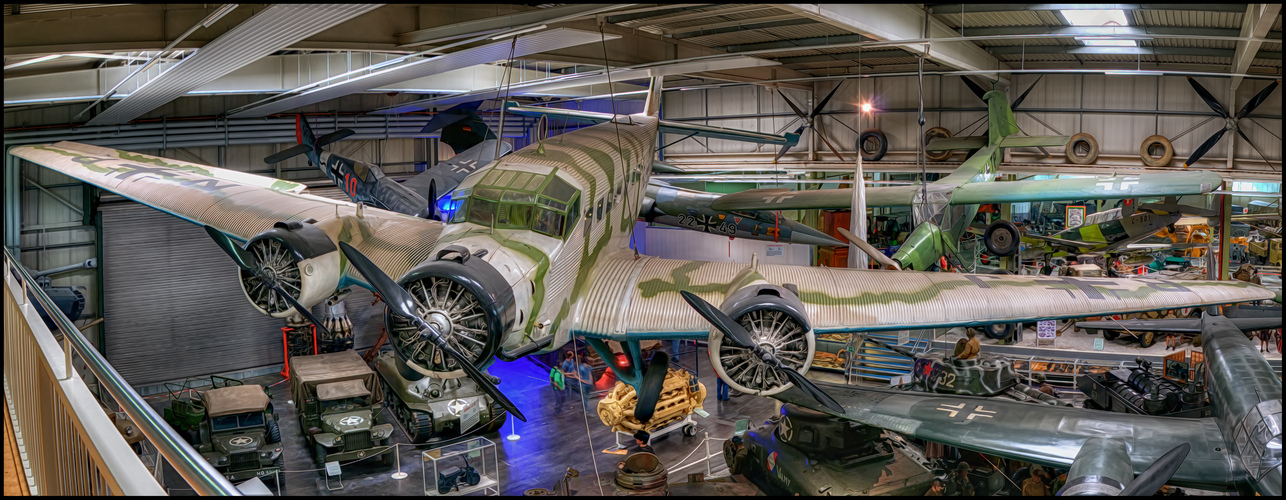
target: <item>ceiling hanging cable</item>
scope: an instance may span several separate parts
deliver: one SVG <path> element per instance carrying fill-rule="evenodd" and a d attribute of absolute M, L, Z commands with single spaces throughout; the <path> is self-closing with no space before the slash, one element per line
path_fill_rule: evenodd
<path fill-rule="evenodd" d="M 600 44 L 603 50 L 604 66 L 604 73 L 606 76 L 608 84 L 608 92 L 612 110 L 612 121 L 616 135 L 618 155 L 620 157 L 620 161 L 624 161 L 624 153 L 622 149 L 619 131 L 619 123 L 617 120 L 617 113 L 615 103 L 613 86 L 610 73 L 611 72 L 605 42 L 604 24 L 607 22 L 603 19 L 599 22 L 600 40 Z"/>
<path fill-rule="evenodd" d="M 511 69 L 514 62 L 514 56 L 518 37 L 514 36 L 512 42 L 507 64 L 501 72 L 504 84 L 504 100 L 500 100 L 501 86 L 497 86 L 496 97 L 495 99 L 499 101 L 500 108 L 498 129 L 493 159 L 498 160 L 500 156 L 501 143 L 503 142 L 504 121 L 505 117 L 504 111 L 506 102 L 509 96 L 509 82 Z M 482 149 L 479 148 L 475 164 L 480 163 Z"/>

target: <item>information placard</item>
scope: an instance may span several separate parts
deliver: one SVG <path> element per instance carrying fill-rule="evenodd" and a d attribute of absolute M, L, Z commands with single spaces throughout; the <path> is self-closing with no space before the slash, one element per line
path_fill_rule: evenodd
<path fill-rule="evenodd" d="M 734 434 L 739 436 L 744 434 L 748 429 L 749 423 L 749 419 L 740 419 L 735 422 L 735 429 Z"/>
<path fill-rule="evenodd" d="M 768 244 L 766 250 L 766 257 L 784 256 L 784 244 Z"/>
<path fill-rule="evenodd" d="M 1104 340 L 1105 339 L 1101 338 L 1094 339 L 1093 349 L 1098 351 L 1102 351 L 1104 347 Z"/>
<path fill-rule="evenodd" d="M 910 330 L 897 331 L 898 336 L 897 345 L 906 345 L 910 340 Z"/>
<path fill-rule="evenodd" d="M 1053 320 L 1046 320 L 1037 322 L 1037 339 L 1054 339 L 1056 336 L 1056 322 Z"/>

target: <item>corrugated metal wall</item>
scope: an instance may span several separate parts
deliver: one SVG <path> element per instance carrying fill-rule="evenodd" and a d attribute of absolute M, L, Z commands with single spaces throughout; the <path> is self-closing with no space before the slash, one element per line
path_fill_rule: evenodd
<path fill-rule="evenodd" d="M 1090 133 L 1098 140 L 1102 154 L 1137 155 L 1141 141 L 1156 133 L 1172 138 L 1208 117 L 1145 113 L 1135 114 L 1080 112 L 1085 109 L 1188 111 L 1205 112 L 1211 111 L 1182 76 L 1145 76 L 1093 74 L 1045 75 L 1023 103 L 1020 109 L 1058 108 L 1076 112 L 1015 113 L 1019 126 L 1031 135 Z M 915 76 L 846 80 L 824 110 L 855 111 L 859 103 L 870 101 L 877 111 L 860 122 L 856 113 L 827 115 L 820 123 L 830 141 L 843 151 L 855 151 L 856 132 L 878 127 L 888 136 L 890 150 L 913 151 L 919 131 L 915 112 L 897 111 L 917 108 L 920 91 Z M 750 114 L 791 113 L 779 96 L 774 98 L 775 111 L 770 106 L 770 90 L 739 86 L 666 94 L 664 113 L 667 118 Z M 924 108 L 984 108 L 984 104 L 956 77 L 929 76 L 923 79 Z M 1242 120 L 1242 130 L 1269 160 L 1282 159 L 1282 120 Z M 1197 78 L 1227 108 L 1238 110 L 1247 100 L 1271 83 L 1266 80 L 1243 80 L 1234 103 L 1228 103 L 1228 78 Z M 982 110 L 926 112 L 926 128 L 944 126 L 956 134 L 986 114 Z M 1176 166 L 1196 148 L 1223 125 L 1223 120 L 1213 120 L 1174 142 Z M 792 119 L 793 115 L 774 119 L 707 120 L 710 125 L 748 128 L 773 133 Z M 1255 112 L 1261 115 L 1281 115 L 1283 93 L 1279 88 Z M 1010 101 L 1016 98 L 1036 80 L 1037 75 L 1011 75 Z M 691 139 L 665 150 L 668 154 L 705 153 L 705 149 Z M 754 148 L 724 141 L 712 141 L 710 147 L 716 152 L 746 152 Z M 1235 158 L 1257 160 L 1260 156 L 1238 136 Z M 1228 155 L 1228 133 L 1205 157 L 1222 159 Z M 802 91 L 785 90 L 800 107 L 809 110 L 809 97 Z M 815 90 L 819 99 L 832 90 L 836 81 L 816 82 Z M 1063 147 L 1047 148 L 1052 154 L 1062 154 Z M 1037 122 L 1032 116 L 1052 126 L 1057 132 Z M 808 150 L 805 142 L 794 151 Z M 667 136 L 667 142 L 679 138 Z"/>
<path fill-rule="evenodd" d="M 240 288 L 236 267 L 199 226 L 135 202 L 121 202 L 102 205 L 104 257 L 100 266 L 104 274 L 105 342 L 107 359 L 134 386 L 193 376 L 251 369 L 282 363 L 281 329 L 286 321 L 260 314 L 246 300 Z M 372 293 L 357 286 L 346 300 L 347 313 L 354 324 L 355 349 L 364 349 L 373 345 L 383 324 L 383 304 L 371 307 Z M 340 198 L 338 188 L 315 193 Z M 319 304 L 312 312 L 320 318 L 324 309 Z"/>

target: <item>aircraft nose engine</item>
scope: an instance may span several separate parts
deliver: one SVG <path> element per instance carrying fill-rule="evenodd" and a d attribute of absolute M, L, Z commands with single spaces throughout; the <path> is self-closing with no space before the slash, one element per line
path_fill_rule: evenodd
<path fill-rule="evenodd" d="M 448 344 L 480 369 L 490 364 L 499 350 L 503 335 L 514 325 L 516 314 L 515 298 L 512 289 L 499 272 L 481 258 L 470 254 L 465 248 L 453 245 L 441 250 L 434 259 L 414 269 L 398 280 L 397 284 L 407 291 L 416 299 L 419 318 L 435 326 Z M 416 370 L 426 374 L 433 372 L 440 378 L 457 378 L 465 375 L 456 359 L 447 356 L 422 334 L 419 323 L 385 310 L 385 323 L 390 342 L 398 356 Z"/>
<path fill-rule="evenodd" d="M 744 287 L 729 295 L 719 309 L 743 327 L 750 335 L 753 343 L 750 349 L 738 346 L 721 333 L 711 333 L 709 350 L 716 373 L 738 391 L 765 396 L 778 393 L 791 386 L 791 381 L 783 374 L 768 367 L 771 362 L 754 353 L 758 351 L 774 358 L 784 367 L 803 374 L 810 368 L 815 351 L 815 338 L 802 303 L 794 293 L 780 286 L 768 284 L 759 284 Z"/>

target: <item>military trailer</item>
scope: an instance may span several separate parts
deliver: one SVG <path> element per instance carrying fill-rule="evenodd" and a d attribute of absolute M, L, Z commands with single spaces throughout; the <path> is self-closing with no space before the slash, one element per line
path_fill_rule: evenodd
<path fill-rule="evenodd" d="M 236 385 L 207 390 L 203 397 L 207 417 L 200 425 L 198 450 L 206 460 L 231 481 L 239 481 L 257 477 L 275 476 L 283 467 L 283 449 L 276 415 L 273 411 L 270 399 L 263 387 L 258 385 Z"/>
<path fill-rule="evenodd" d="M 291 359 L 290 368 L 291 393 L 297 407 L 301 432 L 313 450 L 316 463 L 321 467 L 329 461 L 348 461 L 366 458 L 378 454 L 383 465 L 391 465 L 394 450 L 389 444 L 393 427 L 390 423 L 376 425 L 375 418 L 382 406 L 381 392 L 376 375 L 354 350 L 309 356 L 297 356 Z"/>
<path fill-rule="evenodd" d="M 444 440 L 475 433 L 488 433 L 499 429 L 506 421 L 506 414 L 500 406 L 484 393 L 476 382 L 469 378 L 439 378 L 422 374 L 412 369 L 392 351 L 384 351 L 374 360 L 375 369 L 383 383 L 384 401 L 391 413 L 403 427 L 409 439 L 414 443 L 423 443 L 433 440 Z"/>

